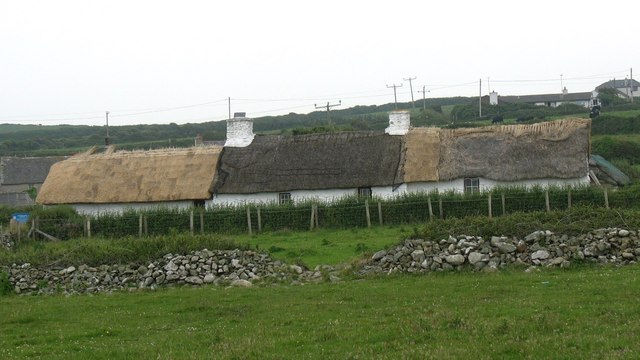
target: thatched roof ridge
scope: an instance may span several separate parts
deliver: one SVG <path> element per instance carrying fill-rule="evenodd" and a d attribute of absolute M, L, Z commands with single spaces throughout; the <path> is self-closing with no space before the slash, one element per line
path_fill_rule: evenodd
<path fill-rule="evenodd" d="M 586 176 L 588 169 L 587 161 L 590 149 L 590 131 L 591 121 L 586 119 L 565 119 L 549 122 L 526 125 L 503 125 L 464 129 L 442 129 L 441 134 L 439 169 L 439 177 L 441 181 L 465 177 L 481 177 L 501 181 L 512 181 L 548 178 L 578 178 Z"/>
<path fill-rule="evenodd" d="M 36 201 L 41 204 L 115 203 L 155 202 L 188 200 L 202 200 L 211 198 L 211 187 L 221 147 L 199 147 L 183 149 L 166 149 L 146 151 L 121 151 L 108 154 L 80 154 L 58 163 L 53 166 L 39 193 Z"/>
<path fill-rule="evenodd" d="M 403 137 L 387 135 L 382 132 L 348 132 L 344 133 L 318 134 L 295 136 L 257 136 L 249 146 L 242 148 L 224 148 L 219 163 L 214 189 L 215 193 L 227 194 L 232 193 L 245 194 L 249 193 L 346 188 L 395 185 L 402 182 L 401 164 L 404 160 Z"/>

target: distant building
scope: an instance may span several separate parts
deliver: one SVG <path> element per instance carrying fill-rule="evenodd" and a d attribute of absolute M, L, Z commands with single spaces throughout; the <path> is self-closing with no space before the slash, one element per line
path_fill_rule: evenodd
<path fill-rule="evenodd" d="M 12 206 L 22 206 L 35 204 L 29 192 L 37 193 L 44 182 L 49 172 L 51 166 L 55 163 L 64 159 L 66 157 L 2 157 L 0 160 L 0 204 Z"/>
<path fill-rule="evenodd" d="M 569 93 L 565 87 L 562 93 L 554 94 L 521 95 L 519 96 L 499 96 L 495 91 L 489 94 L 489 101 L 491 105 L 498 105 L 504 103 L 522 103 L 555 108 L 563 104 L 574 104 L 589 108 L 600 104 L 597 91 L 573 93 Z"/>
<path fill-rule="evenodd" d="M 617 79 L 610 80 L 596 87 L 596 91 L 605 88 L 611 88 L 616 90 L 619 92 L 619 96 L 625 98 L 636 97 L 640 97 L 640 92 L 639 88 L 640 84 L 638 81 L 625 78 L 626 79 L 620 80 L 615 80 Z"/>

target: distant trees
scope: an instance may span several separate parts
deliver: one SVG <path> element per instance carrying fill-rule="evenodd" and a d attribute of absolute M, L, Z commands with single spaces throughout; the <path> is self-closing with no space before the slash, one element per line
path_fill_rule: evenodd
<path fill-rule="evenodd" d="M 619 91 L 615 89 L 611 88 L 604 88 L 598 90 L 598 97 L 603 108 L 604 107 L 610 107 L 614 106 L 628 103 L 629 101 L 619 96 Z"/>

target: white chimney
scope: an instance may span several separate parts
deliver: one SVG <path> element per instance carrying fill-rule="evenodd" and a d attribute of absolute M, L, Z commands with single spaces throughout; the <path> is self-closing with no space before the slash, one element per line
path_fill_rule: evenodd
<path fill-rule="evenodd" d="M 245 147 L 251 144 L 255 136 L 253 132 L 253 124 L 252 120 L 246 117 L 244 112 L 240 113 L 234 113 L 234 118 L 227 120 L 227 130 L 226 141 L 224 145 L 226 147 Z"/>
<path fill-rule="evenodd" d="M 491 91 L 489 95 L 490 101 L 490 105 L 498 105 L 498 93 L 494 91 Z"/>
<path fill-rule="evenodd" d="M 385 129 L 385 133 L 392 135 L 404 135 L 408 132 L 410 125 L 410 112 L 405 110 L 395 111 L 389 112 L 389 126 Z"/>

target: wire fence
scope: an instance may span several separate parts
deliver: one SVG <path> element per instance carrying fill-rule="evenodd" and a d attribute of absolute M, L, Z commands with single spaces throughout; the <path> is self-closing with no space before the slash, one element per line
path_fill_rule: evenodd
<path fill-rule="evenodd" d="M 175 233 L 207 234 L 230 234 L 271 232 L 285 230 L 305 231 L 320 228 L 359 228 L 388 225 L 417 224 L 438 219 L 478 216 L 496 217 L 517 212 L 548 211 L 564 210 L 577 206 L 616 208 L 632 208 L 640 206 L 640 187 L 633 187 L 614 191 L 598 187 L 573 188 L 499 189 L 489 192 L 467 194 L 447 193 L 413 194 L 394 199 L 350 198 L 329 204 L 310 202 L 284 205 L 266 204 L 225 207 L 178 209 L 161 208 L 145 211 L 126 211 L 122 213 L 108 213 L 87 217 L 78 216 L 34 217 L 31 221 L 29 230 L 21 235 L 35 238 L 60 239 L 87 237 L 102 237 L 109 238 L 163 235 Z"/>

